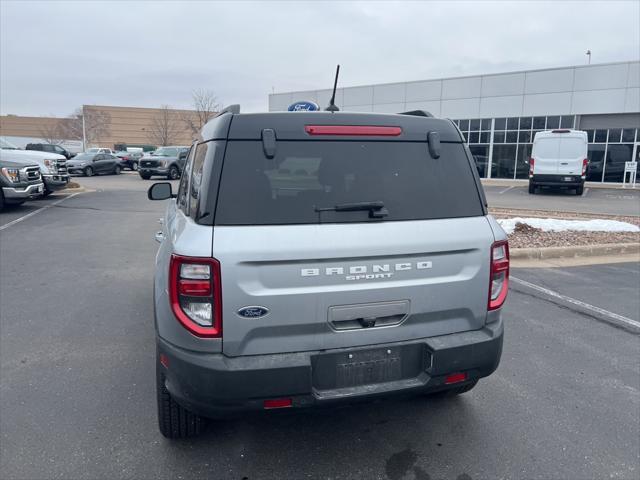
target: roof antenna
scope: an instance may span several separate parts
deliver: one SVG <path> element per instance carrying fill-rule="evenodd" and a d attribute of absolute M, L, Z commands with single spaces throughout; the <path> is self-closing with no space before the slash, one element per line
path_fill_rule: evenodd
<path fill-rule="evenodd" d="M 328 106 L 325 110 L 330 112 L 334 112 L 339 111 L 339 109 L 335 104 L 335 97 L 340 67 L 340 65 L 337 65 L 337 68 L 334 83 L 332 95 Z"/>

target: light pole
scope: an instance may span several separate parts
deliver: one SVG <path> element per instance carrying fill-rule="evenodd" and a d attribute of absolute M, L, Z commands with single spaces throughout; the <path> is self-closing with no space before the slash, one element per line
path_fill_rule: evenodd
<path fill-rule="evenodd" d="M 588 64 L 592 63 L 591 62 L 591 50 L 587 50 L 586 53 L 586 54 L 588 57 Z"/>

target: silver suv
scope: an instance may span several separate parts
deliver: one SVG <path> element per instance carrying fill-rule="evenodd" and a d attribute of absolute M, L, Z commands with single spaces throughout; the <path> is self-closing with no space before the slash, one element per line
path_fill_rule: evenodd
<path fill-rule="evenodd" d="M 500 313 L 508 291 L 509 254 L 506 234 L 489 214 L 473 159 L 454 123 L 419 111 L 402 114 L 369 114 L 314 112 L 239 114 L 237 110 L 224 112 L 204 126 L 199 140 L 192 145 L 176 195 L 168 182 L 154 184 L 147 195 L 153 200 L 171 199 L 166 210 L 156 262 L 154 294 L 157 341 L 157 390 L 159 425 L 162 434 L 173 439 L 199 433 L 205 419 L 245 410 L 310 407 L 402 392 L 459 394 L 468 391 L 497 368 L 502 350 L 503 326 Z"/>

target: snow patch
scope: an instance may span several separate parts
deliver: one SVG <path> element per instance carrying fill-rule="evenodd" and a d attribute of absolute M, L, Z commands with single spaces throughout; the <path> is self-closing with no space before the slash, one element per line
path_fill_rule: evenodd
<path fill-rule="evenodd" d="M 521 223 L 526 224 L 546 232 L 580 231 L 601 232 L 640 232 L 640 227 L 626 222 L 611 220 L 600 219 L 586 220 L 575 220 L 532 218 L 518 218 L 500 219 L 497 220 L 507 234 L 513 233 L 516 224 Z"/>

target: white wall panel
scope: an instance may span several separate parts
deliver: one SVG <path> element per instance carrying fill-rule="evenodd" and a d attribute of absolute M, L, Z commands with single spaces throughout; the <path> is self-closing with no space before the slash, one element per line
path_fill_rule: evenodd
<path fill-rule="evenodd" d="M 573 82 L 573 69 L 567 69 L 550 70 L 526 72 L 525 89 L 525 94 L 549 93 L 571 91 Z"/>
<path fill-rule="evenodd" d="M 479 117 L 480 98 L 471 98 L 465 99 L 442 100 L 441 105 L 441 117 L 457 119 L 455 118 L 475 118 Z"/>
<path fill-rule="evenodd" d="M 640 87 L 640 62 L 634 62 L 629 64 L 629 68 L 627 80 L 627 87 Z"/>
<path fill-rule="evenodd" d="M 374 86 L 373 97 L 373 103 L 375 104 L 394 103 L 405 102 L 405 83 L 399 83 L 397 84 L 391 84 Z"/>
<path fill-rule="evenodd" d="M 441 116 L 440 107 L 440 103 L 439 99 L 434 101 L 409 102 L 405 103 L 405 111 L 420 110 L 424 110 L 428 112 L 437 117 Z"/>
<path fill-rule="evenodd" d="M 484 97 L 480 99 L 480 117 L 485 118 L 508 116 L 520 116 L 522 109 L 523 99 L 523 95 L 514 95 L 512 96 L 504 96 Z"/>
<path fill-rule="evenodd" d="M 525 75 L 524 73 L 519 73 L 515 74 L 493 75 L 482 77 L 481 96 L 499 96 L 520 95 L 524 93 Z"/>
<path fill-rule="evenodd" d="M 383 113 L 400 113 L 405 111 L 405 103 L 397 103 L 373 104 L 373 111 Z"/>
<path fill-rule="evenodd" d="M 564 92 L 560 93 L 553 93 L 541 94 L 525 95 L 524 99 L 522 115 L 524 116 L 533 115 L 559 115 L 571 113 L 571 92 Z"/>
<path fill-rule="evenodd" d="M 358 112 L 371 112 L 372 110 L 372 106 L 371 104 L 367 104 L 365 105 L 361 105 L 345 106 L 341 108 L 341 111 Z"/>
<path fill-rule="evenodd" d="M 269 111 L 278 111 L 287 110 L 288 106 L 293 102 L 291 102 L 292 94 L 290 93 L 285 93 L 283 94 L 273 94 L 269 95 Z"/>
<path fill-rule="evenodd" d="M 319 90 L 315 92 L 316 94 L 317 102 L 319 106 L 322 110 L 328 106 L 332 93 L 332 89 L 327 89 L 323 90 Z M 337 89 L 336 93 L 335 102 L 338 107 L 342 107 L 344 105 L 343 98 L 343 93 L 342 89 Z"/>
<path fill-rule="evenodd" d="M 575 68 L 575 74 L 574 89 L 577 91 L 603 89 L 613 89 L 626 87 L 628 74 L 628 63 L 620 64 L 596 66 L 578 67 Z"/>
<path fill-rule="evenodd" d="M 442 81 L 442 99 L 457 99 L 479 97 L 481 88 L 481 77 L 467 77 L 469 78 L 450 79 Z"/>
<path fill-rule="evenodd" d="M 343 101 L 345 106 L 355 105 L 372 104 L 373 102 L 373 87 L 369 86 L 367 87 L 351 87 L 343 89 Z"/>
<path fill-rule="evenodd" d="M 438 80 L 437 81 L 409 82 L 406 85 L 406 101 L 409 102 L 429 100 L 439 100 L 441 95 L 442 85 L 442 81 Z"/>
<path fill-rule="evenodd" d="M 615 90 L 597 90 L 574 92 L 573 96 L 572 109 L 571 113 L 585 114 L 594 113 L 617 113 L 624 112 L 625 104 L 625 97 L 626 89 L 617 89 Z"/>
<path fill-rule="evenodd" d="M 629 88 L 626 90 L 625 103 L 625 107 L 624 112 L 640 112 L 640 88 Z"/>

